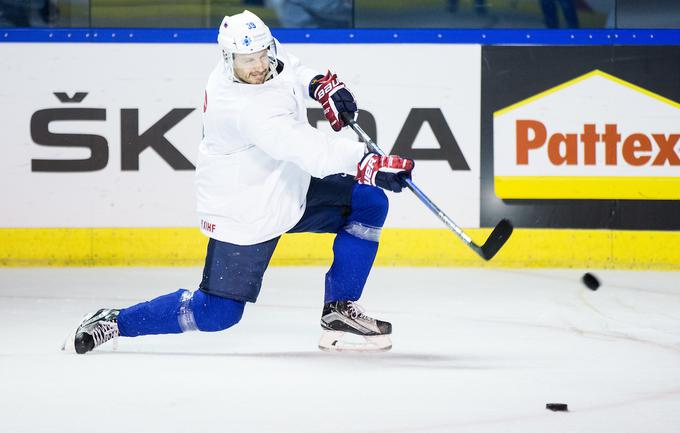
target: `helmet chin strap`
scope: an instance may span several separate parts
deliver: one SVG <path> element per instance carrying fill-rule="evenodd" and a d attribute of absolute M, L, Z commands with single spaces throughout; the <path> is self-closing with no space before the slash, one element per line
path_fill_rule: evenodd
<path fill-rule="evenodd" d="M 276 59 L 270 57 L 269 60 L 269 70 L 266 77 L 265 78 L 265 82 L 277 76 L 278 74 L 277 70 L 278 62 Z"/>

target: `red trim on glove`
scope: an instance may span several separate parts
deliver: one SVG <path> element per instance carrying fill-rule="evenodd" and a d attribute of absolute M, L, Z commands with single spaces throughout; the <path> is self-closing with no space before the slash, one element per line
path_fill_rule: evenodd
<path fill-rule="evenodd" d="M 344 83 L 339 81 L 336 74 L 330 72 L 330 69 L 324 77 L 320 78 L 312 83 L 315 87 L 312 97 L 319 102 L 320 102 L 324 111 L 324 115 L 330 123 L 333 130 L 340 131 L 343 126 L 345 126 L 335 106 L 330 99 L 334 93 L 341 89 L 345 88 Z"/>
<path fill-rule="evenodd" d="M 375 179 L 377 173 L 381 170 L 388 170 L 396 173 L 402 171 L 411 171 L 414 166 L 413 160 L 399 157 L 395 155 L 383 156 L 373 153 L 367 153 L 358 164 L 356 178 L 359 183 L 376 186 Z"/>

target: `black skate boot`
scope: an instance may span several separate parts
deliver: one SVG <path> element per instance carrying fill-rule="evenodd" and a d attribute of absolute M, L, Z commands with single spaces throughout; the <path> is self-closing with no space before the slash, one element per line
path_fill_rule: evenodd
<path fill-rule="evenodd" d="M 101 309 L 94 313 L 86 315 L 77 328 L 65 341 L 62 350 L 82 354 L 86 353 L 106 342 L 119 336 L 117 321 L 119 310 L 113 309 Z"/>
<path fill-rule="evenodd" d="M 324 305 L 321 321 L 321 325 L 323 329 L 319 345 L 320 349 L 326 351 L 386 351 L 391 349 L 392 345 L 390 337 L 392 327 L 390 323 L 372 318 L 364 314 L 364 310 L 354 301 L 334 301 Z M 364 340 L 358 342 L 346 341 L 351 334 L 359 336 Z"/>

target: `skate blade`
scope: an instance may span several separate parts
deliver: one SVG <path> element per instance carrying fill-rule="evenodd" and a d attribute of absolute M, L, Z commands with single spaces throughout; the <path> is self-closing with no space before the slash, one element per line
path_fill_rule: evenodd
<path fill-rule="evenodd" d="M 377 352 L 384 352 L 389 351 L 392 347 L 392 343 L 389 335 L 365 336 L 360 336 L 350 335 L 364 340 L 362 341 L 347 341 L 350 334 L 338 331 L 323 331 L 318 346 L 320 350 L 327 352 L 360 352 L 364 353 Z"/>
<path fill-rule="evenodd" d="M 66 353 L 71 353 L 75 354 L 76 353 L 75 346 L 75 332 L 73 332 L 67 336 L 62 345 L 61 350 L 62 351 Z"/>
<path fill-rule="evenodd" d="M 80 326 L 93 314 L 89 313 L 84 315 L 79 323 L 76 327 L 75 330 L 70 333 L 69 334 L 64 341 L 60 350 L 67 353 L 76 353 L 75 346 L 75 337 L 77 332 Z"/>

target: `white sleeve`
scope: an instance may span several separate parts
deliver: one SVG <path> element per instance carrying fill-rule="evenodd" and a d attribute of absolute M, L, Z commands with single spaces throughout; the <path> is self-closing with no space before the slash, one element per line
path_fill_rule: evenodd
<path fill-rule="evenodd" d="M 308 90 L 309 84 L 314 77 L 318 75 L 323 75 L 325 74 L 318 71 L 308 67 L 302 64 L 300 60 L 295 56 L 289 53 L 288 52 L 288 57 L 292 64 L 293 69 L 299 81 L 305 86 L 306 94 L 307 98 L 311 98 L 309 95 Z"/>
<path fill-rule="evenodd" d="M 329 175 L 343 173 L 355 175 L 357 171 L 357 164 L 365 153 L 365 145 L 360 142 L 341 137 L 330 136 L 297 119 L 295 113 L 296 104 L 292 95 L 286 95 L 281 92 L 265 92 L 251 99 L 249 105 L 242 108 L 238 126 L 239 130 L 244 138 L 275 159 L 293 162 L 312 176 L 321 178 Z"/>

